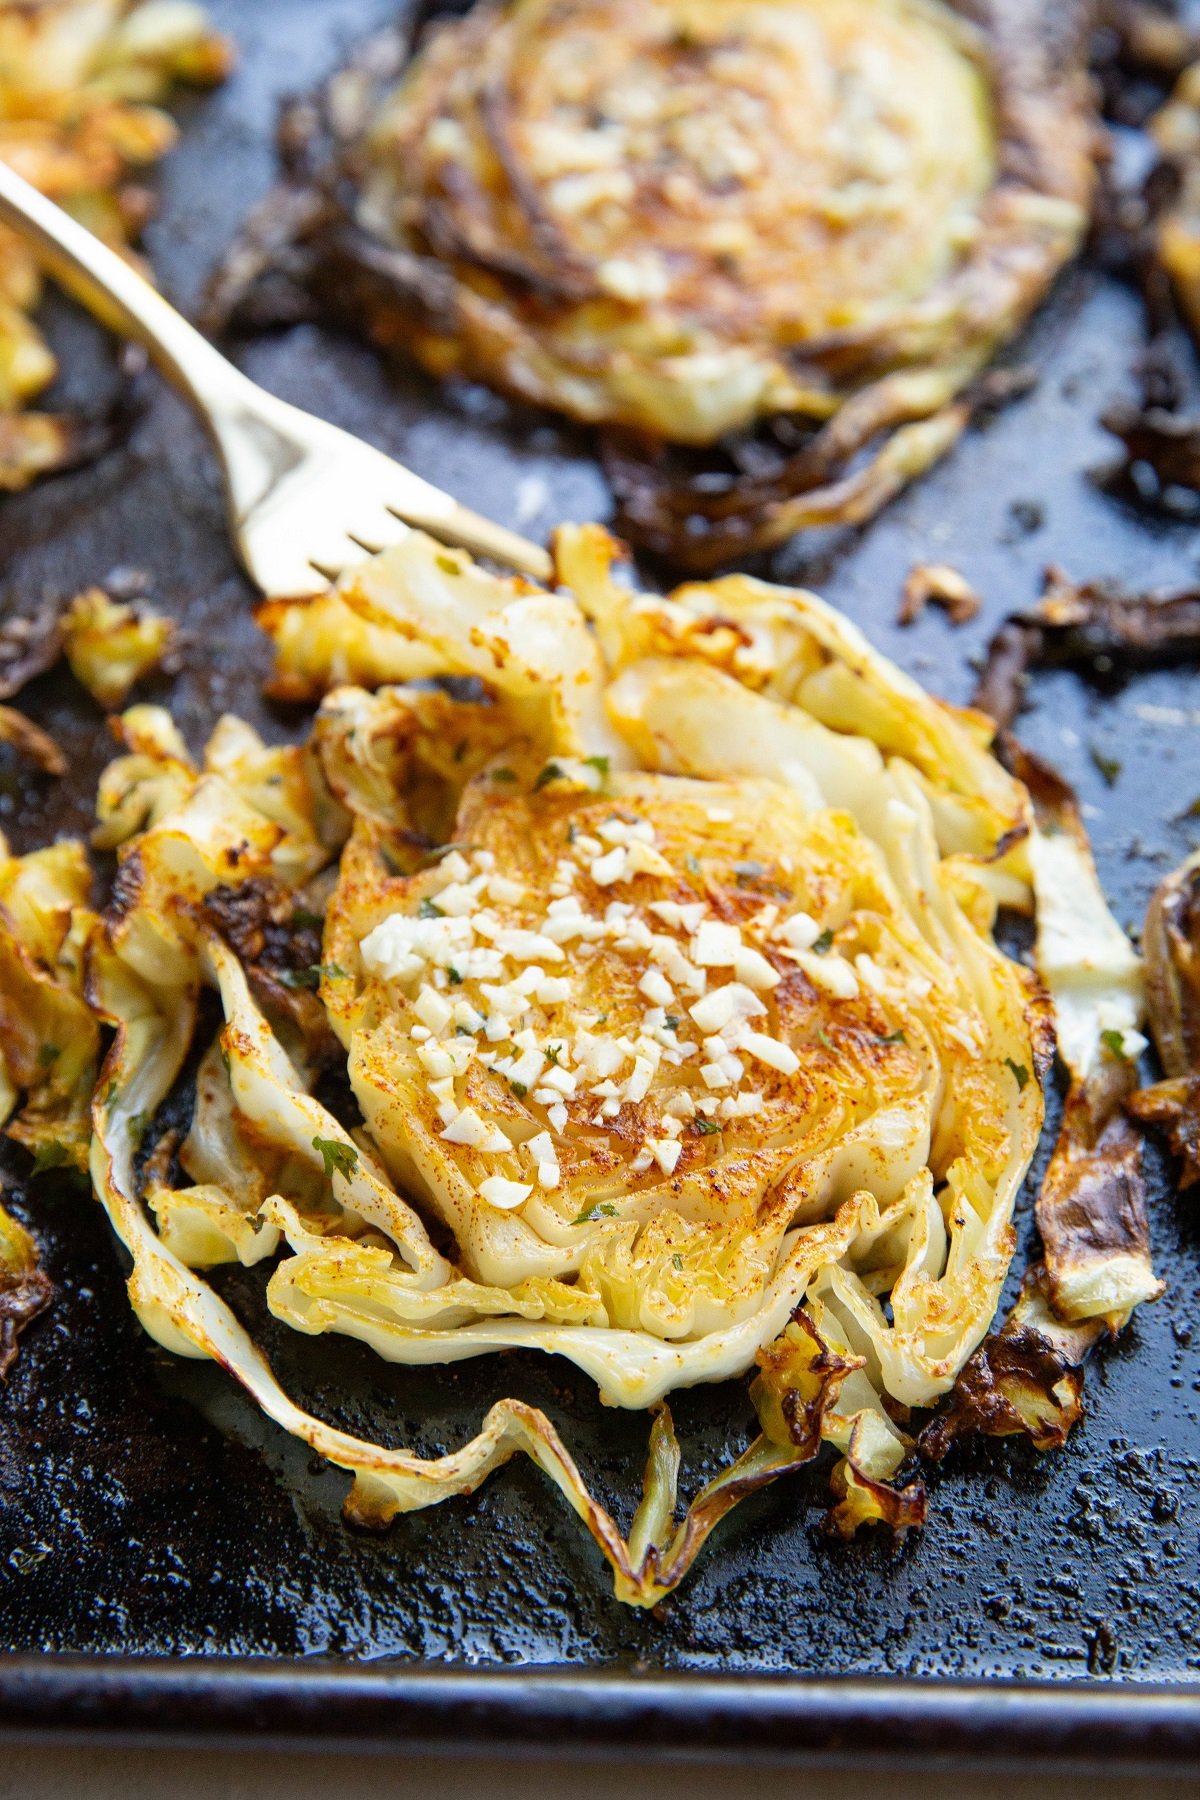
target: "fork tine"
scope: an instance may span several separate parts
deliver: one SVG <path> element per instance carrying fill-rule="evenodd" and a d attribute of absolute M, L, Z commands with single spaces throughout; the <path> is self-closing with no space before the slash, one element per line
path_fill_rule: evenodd
<path fill-rule="evenodd" d="M 407 525 L 424 530 L 449 546 L 461 547 L 473 555 L 486 557 L 545 584 L 551 584 L 554 579 L 554 562 L 549 552 L 519 535 L 457 503 L 453 503 L 444 516 L 419 516 L 414 508 L 401 508 L 388 504 L 388 511 Z"/>

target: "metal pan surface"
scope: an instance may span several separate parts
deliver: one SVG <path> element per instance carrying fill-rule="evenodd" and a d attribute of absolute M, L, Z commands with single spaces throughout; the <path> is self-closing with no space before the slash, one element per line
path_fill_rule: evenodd
<path fill-rule="evenodd" d="M 261 1420 L 220 1371 L 160 1353 L 129 1314 L 117 1250 L 98 1206 L 47 1178 L 9 1195 L 42 1244 L 59 1300 L 27 1335 L 0 1407 L 0 1728 L 207 1736 L 599 1748 L 638 1741 L 654 1752 L 727 1748 L 783 1755 L 946 1754 L 1179 1767 L 1200 1759 L 1200 1215 L 1149 1150 L 1155 1258 L 1169 1288 L 1087 1372 L 1087 1421 L 1055 1456 L 1007 1440 L 961 1445 L 931 1479 L 930 1528 L 894 1549 L 880 1536 L 833 1549 L 818 1534 L 823 1476 L 792 1478 L 739 1508 L 683 1588 L 651 1616 L 617 1606 L 599 1556 L 531 1464 L 515 1462 L 476 1494 L 367 1538 L 341 1525 L 342 1477 Z M 1196 528 L 1125 512 L 1088 478 L 1111 452 L 1095 415 L 1124 385 L 1141 333 L 1136 299 L 1086 264 L 1063 283 L 1015 358 L 1037 369 L 1038 383 L 860 536 L 780 553 L 765 572 L 817 586 L 925 684 L 956 702 L 969 697 L 976 657 L 1003 615 L 1035 599 L 1045 563 L 1142 587 L 1198 578 Z M 195 743 L 222 709 L 238 710 L 276 738 L 302 726 L 258 696 L 268 659 L 225 539 L 215 465 L 182 405 L 145 377 L 143 409 L 127 441 L 98 464 L 6 501 L 0 516 L 0 609 L 16 611 L 133 566 L 187 632 L 183 673 L 152 687 Z M 481 510 L 538 536 L 558 519 L 603 516 L 609 501 L 587 437 L 473 389 L 447 393 L 340 337 L 305 327 L 242 347 L 244 366 L 269 387 L 380 444 Z M 1065 671 L 1036 677 L 1021 735 L 1078 786 L 1117 918 L 1137 925 L 1152 887 L 1196 842 L 1200 768 L 1200 686 L 1188 666 L 1092 680 Z M 276 100 L 327 75 L 353 41 L 394 14 L 394 0 L 214 0 L 211 11 L 240 44 L 241 69 L 222 92 L 188 104 L 148 245 L 167 292 L 188 309 L 249 203 L 269 186 Z M 627 1519 L 646 1444 L 643 1417 L 601 1409 L 583 1379 L 521 1355 L 434 1371 L 391 1369 L 349 1342 L 301 1340 L 262 1317 L 263 1337 L 285 1385 L 351 1429 L 367 1418 L 428 1453 L 463 1439 L 495 1398 L 513 1391 L 550 1412 L 603 1500 Z M 45 676 L 22 702 L 68 749 L 72 775 L 55 786 L 0 768 L 0 824 L 18 848 L 88 825 L 96 774 L 111 752 L 101 713 L 67 681 Z M 680 1394 L 676 1417 L 696 1481 L 745 1440 L 750 1410 L 739 1384 Z M 904 575 L 919 560 L 956 563 L 985 597 L 980 618 L 955 630 L 934 610 L 908 631 L 894 624 Z M 110 347 L 68 307 L 49 303 L 66 396 L 100 400 L 113 383 Z M 248 1317 L 262 1311 L 253 1272 L 224 1284 Z"/>

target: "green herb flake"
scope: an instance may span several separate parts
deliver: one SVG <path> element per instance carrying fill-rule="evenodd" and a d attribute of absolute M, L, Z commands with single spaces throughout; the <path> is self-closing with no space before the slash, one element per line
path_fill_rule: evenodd
<path fill-rule="evenodd" d="M 545 1048 L 545 1054 L 549 1062 L 554 1066 L 558 1066 L 560 1057 L 564 1046 L 560 1043 L 547 1044 Z"/>
<path fill-rule="evenodd" d="M 349 979 L 348 972 L 336 963 L 320 965 L 319 973 L 325 980 L 342 980 Z"/>
<path fill-rule="evenodd" d="M 527 1084 L 519 1080 L 509 1078 L 509 1085 L 512 1092 L 518 1099 L 524 1099 L 527 1095 L 529 1090 Z"/>
<path fill-rule="evenodd" d="M 1122 771 L 1122 763 L 1118 760 L 1108 757 L 1097 746 L 1089 746 L 1090 759 L 1107 787 L 1114 787 Z"/>
<path fill-rule="evenodd" d="M 45 1069 L 51 1066 L 61 1054 L 61 1047 L 53 1043 L 45 1043 L 39 1049 L 37 1060 L 40 1068 Z"/>
<path fill-rule="evenodd" d="M 1100 1041 L 1109 1056 L 1114 1060 L 1120 1062 L 1126 1062 L 1130 1060 L 1124 1044 L 1124 1035 L 1121 1031 L 1111 1027 L 1100 1032 Z"/>
<path fill-rule="evenodd" d="M 584 766 L 594 769 L 599 775 L 602 787 L 607 785 L 610 775 L 610 758 L 606 755 L 599 754 L 586 757 L 582 759 Z"/>
<path fill-rule="evenodd" d="M 532 790 L 536 793 L 550 783 L 564 778 L 564 772 L 558 763 L 551 761 L 544 766 L 536 778 Z"/>
<path fill-rule="evenodd" d="M 812 944 L 812 951 L 819 955 L 826 955 L 832 946 L 834 938 L 833 928 L 826 927 Z"/>
<path fill-rule="evenodd" d="M 693 854 L 688 854 L 685 860 L 685 865 L 689 873 L 695 876 L 699 877 L 702 873 L 701 865 L 697 857 Z"/>
<path fill-rule="evenodd" d="M 289 989 L 315 991 L 319 986 L 321 972 L 319 965 L 314 964 L 300 970 L 290 969 L 280 971 L 278 978 L 281 984 Z"/>
<path fill-rule="evenodd" d="M 881 1044 L 907 1044 L 906 1034 L 901 1028 L 878 1039 Z"/>
<path fill-rule="evenodd" d="M 441 918 L 445 916 L 443 910 L 431 899 L 427 897 L 422 899 L 419 905 L 417 916 L 421 919 L 430 919 Z"/>
<path fill-rule="evenodd" d="M 677 1252 L 672 1254 L 672 1260 L 673 1266 L 676 1271 L 683 1271 L 683 1257 Z"/>
<path fill-rule="evenodd" d="M 1030 1072 L 1027 1067 L 1018 1063 L 1011 1058 L 1006 1057 L 1005 1062 L 1017 1083 L 1019 1091 L 1023 1091 L 1030 1079 Z"/>
<path fill-rule="evenodd" d="M 818 1032 L 818 1040 L 823 1047 L 829 1051 L 836 1054 L 836 1048 L 823 1027 Z"/>
<path fill-rule="evenodd" d="M 322 929 L 324 922 L 323 916 L 303 908 L 296 908 L 292 914 L 291 923 L 297 930 L 306 929 Z"/>
<path fill-rule="evenodd" d="M 447 969 L 448 982 L 452 986 L 462 985 L 463 978 L 460 972 L 450 965 Z"/>
<path fill-rule="evenodd" d="M 582 1211 L 572 1222 L 573 1227 L 593 1222 L 602 1217 L 618 1217 L 616 1206 L 608 1203 L 594 1203 Z"/>
<path fill-rule="evenodd" d="M 664 1026 L 669 1030 L 673 1032 L 677 1032 L 682 1022 L 679 1016 L 672 1014 L 666 1014 L 664 1020 Z"/>
<path fill-rule="evenodd" d="M 353 1146 L 336 1139 L 327 1139 L 318 1135 L 313 1137 L 312 1144 L 322 1157 L 324 1166 L 324 1175 L 330 1180 L 335 1172 L 348 1179 L 352 1176 L 358 1165 L 358 1152 Z"/>
<path fill-rule="evenodd" d="M 699 1135 L 704 1136 L 716 1135 L 720 1133 L 722 1128 L 718 1123 L 700 1114 L 693 1120 L 693 1128 Z"/>
<path fill-rule="evenodd" d="M 64 1167 L 70 1160 L 68 1151 L 62 1143 L 54 1141 L 41 1144 L 35 1154 L 32 1173 L 35 1176 Z"/>
<path fill-rule="evenodd" d="M 129 1130 L 131 1139 L 135 1147 L 140 1147 L 146 1135 L 150 1122 L 150 1115 L 145 1112 L 136 1112 L 129 1117 Z"/>
<path fill-rule="evenodd" d="M 515 784 L 518 778 L 514 770 L 508 767 L 496 768 L 492 773 L 492 778 L 494 782 L 506 784 Z"/>

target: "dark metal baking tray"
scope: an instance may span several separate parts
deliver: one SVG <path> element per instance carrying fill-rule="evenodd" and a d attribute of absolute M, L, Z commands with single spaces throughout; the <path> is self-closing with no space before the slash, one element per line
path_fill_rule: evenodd
<path fill-rule="evenodd" d="M 930 1527 L 895 1549 L 881 1536 L 832 1549 L 818 1533 L 824 1476 L 799 1476 L 748 1502 L 720 1529 L 691 1579 L 651 1616 L 618 1607 L 599 1556 L 537 1470 L 518 1460 L 471 1498 L 402 1519 L 382 1538 L 348 1532 L 338 1518 L 344 1479 L 260 1419 L 221 1372 L 160 1353 L 129 1315 L 118 1252 L 97 1205 L 45 1178 L 10 1195 L 43 1244 L 58 1303 L 28 1334 L 0 1406 L 0 1728 L 143 1735 L 691 1752 L 984 1757 L 1179 1769 L 1200 1756 L 1200 1217 L 1150 1150 L 1154 1251 L 1169 1289 L 1087 1373 L 1088 1419 L 1057 1456 L 1010 1441 L 962 1445 L 932 1477 Z M 1086 265 L 1064 283 L 1017 355 L 1040 372 L 1038 384 L 860 536 L 783 553 L 769 572 L 818 585 L 918 677 L 955 701 L 970 694 L 973 658 L 1004 613 L 1035 598 L 1045 562 L 1142 585 L 1195 579 L 1200 547 L 1195 528 L 1125 512 L 1087 478 L 1111 451 L 1094 415 L 1124 385 L 1140 332 L 1135 298 Z M 222 708 L 238 709 L 276 737 L 303 725 L 258 697 L 268 659 L 227 546 L 213 461 L 183 408 L 150 377 L 130 439 L 96 465 L 5 502 L 0 517 L 0 606 L 18 610 L 134 565 L 188 633 L 183 674 L 156 686 L 195 743 Z M 243 347 L 244 365 L 271 388 L 371 438 L 483 510 L 537 533 L 561 517 L 603 516 L 608 499 L 587 437 L 473 389 L 447 393 L 344 338 L 306 327 Z M 1038 677 L 1022 734 L 1079 787 L 1117 917 L 1134 925 L 1156 880 L 1194 844 L 1200 779 L 1200 688 L 1187 667 L 1098 682 L 1064 672 Z M 213 11 L 241 44 L 241 70 L 223 92 L 185 104 L 183 142 L 166 168 L 150 248 L 168 293 L 189 308 L 246 207 L 269 184 L 275 100 L 333 69 L 350 42 L 391 15 L 391 0 L 215 0 Z M 284 1380 L 316 1407 L 430 1450 L 465 1438 L 491 1400 L 513 1391 L 550 1411 L 603 1498 L 627 1518 L 646 1443 L 645 1418 L 601 1409 L 583 1379 L 523 1355 L 432 1371 L 390 1369 L 354 1343 L 300 1339 L 266 1319 L 262 1330 Z M 0 767 L 0 824 L 18 846 L 88 825 L 95 775 L 112 750 L 100 713 L 64 680 L 44 677 L 23 701 L 67 746 L 72 777 L 55 788 Z M 744 1441 L 750 1419 L 742 1383 L 680 1394 L 676 1414 L 696 1480 Z M 956 631 L 934 612 L 906 632 L 893 624 L 903 577 L 913 562 L 956 562 L 986 596 L 981 618 Z M 62 394 L 96 402 L 112 383 L 109 346 L 63 302 L 47 308 L 66 365 Z M 262 1313 L 256 1276 L 242 1273 L 224 1286 L 249 1316 Z M 1109 787 L 1093 755 L 1121 768 Z"/>

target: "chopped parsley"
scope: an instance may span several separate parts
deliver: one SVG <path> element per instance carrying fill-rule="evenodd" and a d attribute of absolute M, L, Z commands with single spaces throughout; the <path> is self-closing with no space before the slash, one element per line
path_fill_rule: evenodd
<path fill-rule="evenodd" d="M 150 1121 L 150 1115 L 145 1112 L 138 1112 L 131 1115 L 129 1121 L 129 1133 L 135 1147 L 140 1147 L 145 1137 Z"/>
<path fill-rule="evenodd" d="M 283 986 L 294 990 L 305 989 L 314 991 L 318 988 L 320 980 L 320 966 L 315 964 L 299 970 L 291 969 L 280 971 L 278 979 Z"/>
<path fill-rule="evenodd" d="M 1097 746 L 1089 746 L 1089 757 L 1107 787 L 1112 788 L 1116 783 L 1122 771 L 1122 763 L 1118 760 L 1108 757 Z"/>
<path fill-rule="evenodd" d="M 554 1066 L 558 1066 L 560 1057 L 564 1046 L 560 1043 L 555 1043 L 546 1045 L 545 1052 L 548 1061 Z"/>
<path fill-rule="evenodd" d="M 881 1044 L 894 1044 L 898 1043 L 903 1044 L 907 1042 L 905 1033 L 901 1028 L 878 1039 Z"/>
<path fill-rule="evenodd" d="M 493 770 L 492 775 L 493 781 L 506 784 L 515 784 L 518 778 L 514 770 L 506 766 Z"/>
<path fill-rule="evenodd" d="M 40 1068 L 46 1069 L 57 1060 L 61 1053 L 61 1047 L 53 1043 L 45 1043 L 39 1048 L 37 1061 Z"/>
<path fill-rule="evenodd" d="M 616 1206 L 608 1203 L 594 1203 L 582 1211 L 572 1222 L 572 1226 L 577 1226 L 595 1221 L 601 1217 L 618 1217 Z"/>
<path fill-rule="evenodd" d="M 676 1271 L 682 1271 L 684 1265 L 682 1257 L 678 1252 L 672 1254 L 672 1260 L 673 1266 Z"/>
<path fill-rule="evenodd" d="M 1130 1060 L 1124 1044 L 1124 1035 L 1121 1031 L 1111 1027 L 1100 1032 L 1100 1042 L 1113 1060 L 1124 1062 Z"/>
<path fill-rule="evenodd" d="M 818 1032 L 818 1039 L 822 1046 L 831 1052 L 837 1053 L 835 1047 L 824 1028 L 821 1028 Z"/>
<path fill-rule="evenodd" d="M 441 918 L 445 916 L 444 912 L 432 899 L 425 897 L 420 902 L 417 916 L 421 919 L 427 919 Z"/>
<path fill-rule="evenodd" d="M 546 764 L 539 773 L 534 782 L 533 791 L 538 792 L 545 786 L 554 781 L 563 779 L 564 773 L 559 763 L 552 761 Z"/>
<path fill-rule="evenodd" d="M 324 979 L 335 980 L 349 979 L 348 972 L 335 963 L 320 965 L 319 973 Z"/>
<path fill-rule="evenodd" d="M 602 792 L 607 787 L 610 775 L 610 758 L 606 755 L 597 754 L 586 757 L 582 759 L 584 766 L 594 769 L 599 774 Z"/>
<path fill-rule="evenodd" d="M 35 1176 L 62 1167 L 70 1161 L 68 1149 L 59 1141 L 51 1141 L 39 1145 L 35 1154 L 32 1172 Z"/>
<path fill-rule="evenodd" d="M 833 928 L 828 927 L 820 933 L 812 946 L 813 952 L 820 955 L 826 954 L 832 946 L 834 937 Z"/>
<path fill-rule="evenodd" d="M 448 966 L 447 971 L 448 981 L 451 986 L 457 986 L 462 984 L 463 978 L 460 972 L 452 966 Z"/>
<path fill-rule="evenodd" d="M 352 1176 L 358 1165 L 358 1151 L 352 1146 L 344 1143 L 339 1140 L 329 1139 L 317 1135 L 312 1138 L 312 1145 L 320 1154 L 323 1160 L 325 1177 L 331 1180 L 335 1171 L 346 1178 Z"/>
<path fill-rule="evenodd" d="M 1005 1057 L 1005 1063 L 1015 1078 L 1019 1090 L 1023 1091 L 1030 1079 L 1030 1073 L 1028 1068 L 1009 1057 Z"/>
<path fill-rule="evenodd" d="M 522 1099 L 526 1097 L 529 1091 L 527 1084 L 519 1080 L 510 1078 L 509 1085 L 512 1092 L 517 1098 Z"/>
<path fill-rule="evenodd" d="M 716 1122 L 700 1114 L 693 1120 L 693 1128 L 699 1135 L 704 1136 L 719 1134 L 722 1127 Z"/>
<path fill-rule="evenodd" d="M 673 1032 L 677 1032 L 682 1021 L 680 1017 L 676 1015 L 667 1013 L 664 1018 L 664 1026 L 669 1030 Z"/>

